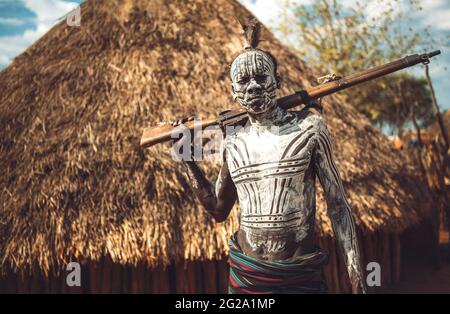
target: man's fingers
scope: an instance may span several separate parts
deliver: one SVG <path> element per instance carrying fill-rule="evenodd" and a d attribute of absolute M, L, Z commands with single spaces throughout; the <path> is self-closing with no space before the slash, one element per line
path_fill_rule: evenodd
<path fill-rule="evenodd" d="M 180 124 L 190 121 L 193 121 L 195 118 L 195 116 L 189 116 L 191 117 L 186 117 L 179 120 Z"/>
<path fill-rule="evenodd" d="M 172 121 L 171 124 L 173 126 L 175 126 L 183 124 L 189 121 L 191 121 L 195 119 L 195 116 L 189 116 L 191 117 L 186 117 L 181 119 L 175 120 L 177 121 Z"/>

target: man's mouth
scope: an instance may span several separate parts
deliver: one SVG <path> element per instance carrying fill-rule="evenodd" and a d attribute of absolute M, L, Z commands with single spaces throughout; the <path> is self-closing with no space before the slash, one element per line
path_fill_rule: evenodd
<path fill-rule="evenodd" d="M 246 102 L 248 105 L 260 107 L 263 104 L 264 100 L 265 99 L 263 95 L 259 95 L 257 96 L 253 96 L 246 99 Z"/>

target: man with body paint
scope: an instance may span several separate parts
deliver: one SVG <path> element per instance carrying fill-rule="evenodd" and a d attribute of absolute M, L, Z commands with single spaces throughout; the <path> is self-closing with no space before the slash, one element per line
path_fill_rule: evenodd
<path fill-rule="evenodd" d="M 276 95 L 280 85 L 280 79 L 277 74 L 277 62 L 270 53 L 257 48 L 259 37 L 259 24 L 251 23 L 243 28 L 248 42 L 244 51 L 235 58 L 231 66 L 232 95 L 247 112 L 250 121 L 245 126 L 232 134 L 227 134 L 224 144 L 223 163 L 215 186 L 208 181 L 194 160 L 184 161 L 195 195 L 206 210 L 220 223 L 226 219 L 237 199 L 241 209 L 240 228 L 230 239 L 230 270 L 229 293 L 325 293 L 327 289 L 323 275 L 323 267 L 328 261 L 328 254 L 315 245 L 314 236 L 316 201 L 315 181 L 317 176 L 325 193 L 328 211 L 336 237 L 348 271 L 353 293 L 365 293 L 366 289 L 360 265 L 360 257 L 354 222 L 334 158 L 330 135 L 324 119 L 318 114 L 306 109 L 297 112 L 284 110 L 276 105 Z"/>

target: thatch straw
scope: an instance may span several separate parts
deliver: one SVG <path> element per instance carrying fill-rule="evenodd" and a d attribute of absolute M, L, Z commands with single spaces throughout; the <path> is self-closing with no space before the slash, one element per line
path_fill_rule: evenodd
<path fill-rule="evenodd" d="M 143 261 L 152 266 L 168 264 L 171 260 L 187 259 L 191 260 L 219 258 L 228 252 L 227 238 L 238 226 L 238 209 L 233 210 L 231 217 L 223 224 L 216 224 L 196 202 L 182 174 L 183 168 L 171 158 L 166 144 L 142 152 L 137 145 L 142 128 L 193 113 L 212 118 L 220 110 L 234 106 L 231 98 L 227 67 L 242 47 L 241 29 L 234 16 L 244 19 L 250 13 L 236 2 L 223 0 L 213 1 L 88 1 L 82 5 L 81 27 L 69 27 L 62 21 L 22 54 L 8 67 L 0 73 L 0 167 L 2 171 L 0 178 L 0 268 L 27 269 L 38 265 L 45 272 L 70 260 L 97 259 L 108 253 L 114 262 L 135 264 Z M 418 220 L 418 212 L 426 207 L 423 189 L 407 163 L 408 158 L 392 149 L 387 139 L 365 119 L 336 95 L 325 100 L 325 116 L 335 137 L 336 153 L 357 223 L 364 232 L 384 229 L 399 231 Z M 309 86 L 315 77 L 309 68 L 279 43 L 267 30 L 263 28 L 261 48 L 270 50 L 278 59 L 284 83 L 281 96 Z M 318 232 L 323 235 L 332 232 L 321 197 L 318 203 Z M 202 163 L 209 176 L 217 175 L 217 164 Z"/>

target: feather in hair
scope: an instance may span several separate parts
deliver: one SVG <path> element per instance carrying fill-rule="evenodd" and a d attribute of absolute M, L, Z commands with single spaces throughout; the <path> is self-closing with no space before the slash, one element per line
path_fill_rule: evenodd
<path fill-rule="evenodd" d="M 244 23 L 237 18 L 236 18 L 239 22 L 244 32 L 243 34 L 245 38 L 246 41 L 244 49 L 256 49 L 260 41 L 261 25 L 255 18 L 251 18 L 247 23 Z"/>

